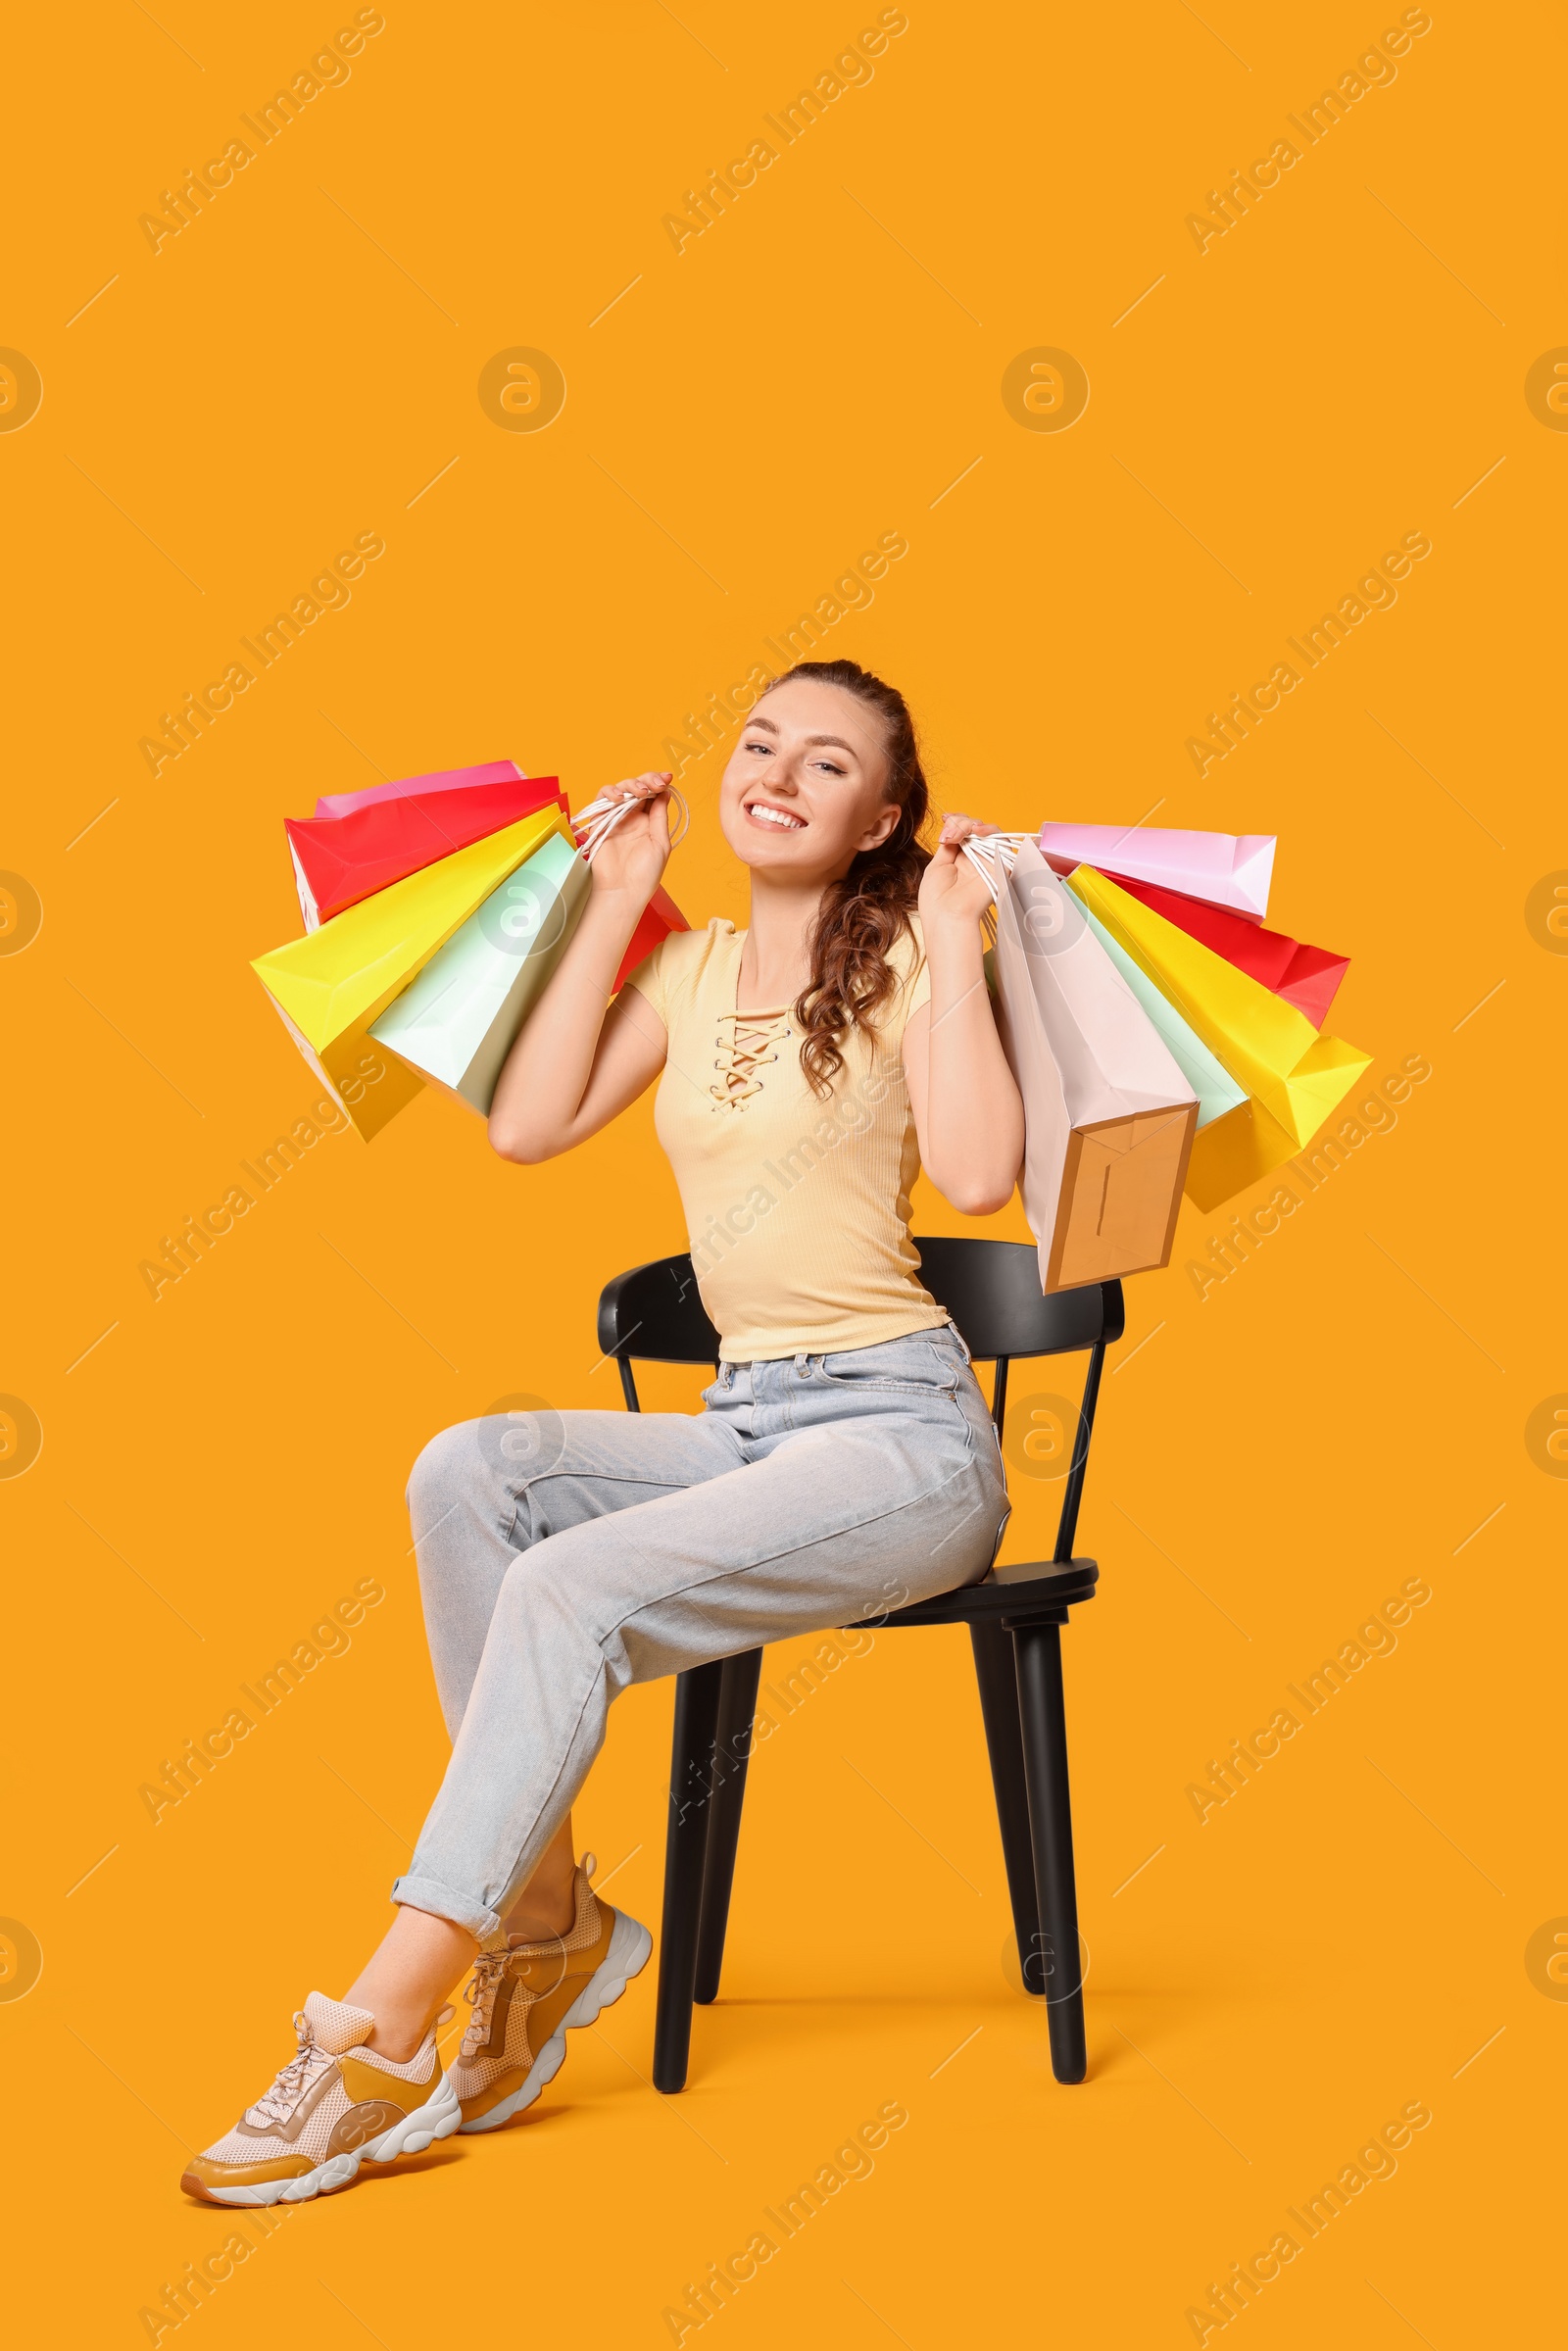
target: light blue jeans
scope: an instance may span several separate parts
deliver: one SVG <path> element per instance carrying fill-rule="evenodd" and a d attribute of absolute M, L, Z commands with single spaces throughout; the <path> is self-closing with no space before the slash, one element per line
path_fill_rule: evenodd
<path fill-rule="evenodd" d="M 451 1427 L 421 1452 L 408 1488 L 429 1643 L 454 1754 L 407 1873 L 393 1886 L 393 1899 L 457 1922 L 484 1942 L 499 1938 L 502 1918 L 566 1815 L 604 1739 L 608 1703 L 625 1688 L 783 1639 L 849 1624 L 980 1579 L 994 1562 L 1009 1509 L 1000 1447 L 963 1343 L 951 1324 L 858 1350 L 723 1366 L 698 1416 L 579 1411 L 491 1417 Z"/>

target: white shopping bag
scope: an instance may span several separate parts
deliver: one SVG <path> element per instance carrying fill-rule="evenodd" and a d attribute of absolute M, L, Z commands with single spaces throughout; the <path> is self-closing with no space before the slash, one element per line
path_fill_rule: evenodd
<path fill-rule="evenodd" d="M 1025 1210 L 1039 1245 L 1043 1291 L 1050 1293 L 1167 1264 L 1199 1108 L 1193 1087 L 1088 923 L 1083 907 L 1028 839 L 987 856 L 984 864 L 996 892 L 997 940 L 994 955 L 999 1030 L 1024 1102 L 1026 1143 L 1021 1186 Z"/>

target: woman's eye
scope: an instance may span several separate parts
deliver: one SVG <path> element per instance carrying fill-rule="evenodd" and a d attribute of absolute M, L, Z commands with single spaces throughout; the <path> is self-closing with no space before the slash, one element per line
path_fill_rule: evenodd
<path fill-rule="evenodd" d="M 843 775 L 846 771 L 839 765 L 826 759 L 814 763 L 827 772 L 834 775 Z"/>
<path fill-rule="evenodd" d="M 751 753 L 763 753 L 768 751 L 770 747 L 762 742 L 754 740 L 746 742 L 745 749 Z"/>

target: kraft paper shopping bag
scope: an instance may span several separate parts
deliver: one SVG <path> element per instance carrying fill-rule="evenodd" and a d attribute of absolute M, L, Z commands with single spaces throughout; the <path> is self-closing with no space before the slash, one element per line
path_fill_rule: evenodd
<path fill-rule="evenodd" d="M 564 816 L 553 806 L 469 846 L 348 908 L 314 932 L 255 960 L 252 966 L 318 1073 L 333 1087 L 360 1132 L 368 1137 L 387 1121 L 385 1085 L 364 1088 L 364 1056 L 375 1053 L 368 1028 L 484 900 L 551 836 L 567 832 Z M 356 1083 L 362 1088 L 361 1102 L 349 1099 Z M 422 1081 L 415 1078 L 406 1101 Z"/>
<path fill-rule="evenodd" d="M 1116 886 L 1294 1005 L 1320 1029 L 1348 965 L 1348 956 L 1307 945 L 1224 909 L 1165 888 L 1108 871 L 1106 875 Z"/>
<path fill-rule="evenodd" d="M 408 793 L 333 817 L 284 820 L 307 933 L 357 903 L 486 836 L 562 800 L 556 778 L 514 779 L 430 793 Z"/>
<path fill-rule="evenodd" d="M 1342 1041 L 1318 1034 L 1305 1014 L 1091 867 L 1078 866 L 1068 886 L 1169 999 L 1228 1071 L 1290 1139 L 1294 1150 L 1310 1139 L 1368 1064 L 1371 1056 Z"/>
<path fill-rule="evenodd" d="M 1217 833 L 1101 825 L 1047 824 L 1040 827 L 1037 846 L 1060 871 L 1079 863 L 1159 885 L 1227 908 L 1250 920 L 1260 920 L 1266 911 L 1276 842 L 1273 836 L 1231 836 Z"/>
<path fill-rule="evenodd" d="M 1051 1292 L 1155 1268 L 1168 1262 L 1199 1106 L 1193 1088 L 1132 991 L 1092 930 L 1083 909 L 1031 842 L 1022 843 L 1010 873 L 998 875 L 994 961 L 999 1030 L 1023 1100 L 1026 1141 L 1021 1185 L 1025 1209 L 1039 1246 L 1043 1291 Z"/>
<path fill-rule="evenodd" d="M 554 973 L 589 894 L 590 870 L 570 840 L 558 834 L 515 870 L 453 935 L 412 983 L 370 1026 L 369 1036 L 481 1114 L 488 1115 L 501 1069 L 521 1027 Z"/>

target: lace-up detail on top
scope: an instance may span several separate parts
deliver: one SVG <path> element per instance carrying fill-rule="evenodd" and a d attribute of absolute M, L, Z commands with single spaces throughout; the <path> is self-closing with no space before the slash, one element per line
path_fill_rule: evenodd
<path fill-rule="evenodd" d="M 318 2044 L 311 2021 L 302 2010 L 292 2017 L 298 2043 L 295 2055 L 280 2069 L 268 2092 L 244 2114 L 244 2122 L 261 2131 L 270 2124 L 287 2123 L 300 2100 L 322 2071 L 334 2062 L 333 2055 Z"/>
<path fill-rule="evenodd" d="M 496 1994 L 514 1954 L 510 1949 L 480 1952 L 474 1963 L 474 1973 L 462 1994 L 474 2012 L 465 2031 L 459 2054 L 461 2061 L 472 2057 L 489 2037 Z"/>
<path fill-rule="evenodd" d="M 947 1317 L 918 1279 L 918 1254 L 909 1237 L 910 1195 L 919 1171 L 918 1143 L 900 1055 L 906 1024 L 930 999 L 918 913 L 888 954 L 901 985 L 874 1024 L 853 1027 L 844 1038 L 845 1066 L 826 1097 L 815 1096 L 800 1063 L 800 1025 L 791 1006 L 760 1001 L 790 984 L 788 977 L 743 981 L 747 936 L 725 919 L 667 937 L 626 982 L 661 1021 L 669 1044 L 655 1107 L 655 1129 L 678 1183 L 695 1276 L 724 1361 L 738 1363 L 856 1349 L 941 1325 Z"/>
<path fill-rule="evenodd" d="M 708 1091 L 720 1107 L 743 1107 L 746 1102 L 763 1089 L 759 1071 L 777 1062 L 779 1046 L 790 1036 L 790 1013 L 787 1008 L 772 1012 L 745 1012 L 738 1010 L 720 1012 L 715 1066 L 720 1078 Z"/>

